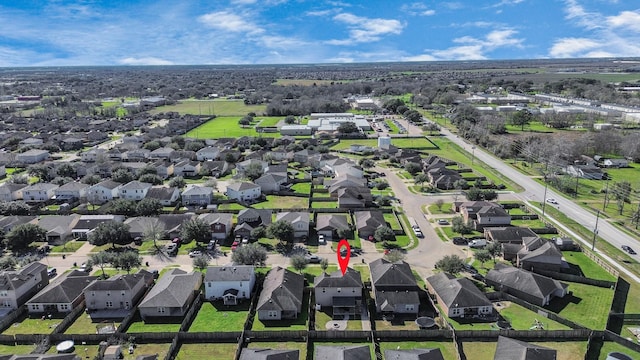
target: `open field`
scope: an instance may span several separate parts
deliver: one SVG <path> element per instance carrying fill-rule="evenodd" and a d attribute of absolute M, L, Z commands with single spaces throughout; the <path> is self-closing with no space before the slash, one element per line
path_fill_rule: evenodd
<path fill-rule="evenodd" d="M 244 136 L 250 136 L 254 137 L 259 135 L 252 124 L 246 127 L 239 126 L 238 122 L 241 118 L 241 116 L 228 116 L 224 117 L 216 117 L 188 132 L 185 136 L 201 139 L 213 139 L 231 137 L 238 138 Z M 268 137 L 280 137 L 280 133 L 263 133 L 259 136 Z M 254 124 L 260 121 L 260 118 L 255 118 L 256 122 Z"/>
<path fill-rule="evenodd" d="M 217 343 L 219 344 L 200 343 L 198 344 L 182 344 L 179 349 L 179 351 L 175 359 L 178 360 L 198 360 L 221 359 L 233 359 L 238 345 L 234 343 L 228 344 Z"/>
<path fill-rule="evenodd" d="M 258 115 L 263 114 L 266 109 L 266 105 L 245 105 L 243 100 L 229 100 L 225 99 L 205 100 L 198 100 L 193 99 L 189 100 L 180 100 L 177 104 L 158 107 L 148 112 L 154 114 L 165 112 L 177 112 L 181 114 L 202 115 L 231 116 L 243 116 L 253 112 Z"/>

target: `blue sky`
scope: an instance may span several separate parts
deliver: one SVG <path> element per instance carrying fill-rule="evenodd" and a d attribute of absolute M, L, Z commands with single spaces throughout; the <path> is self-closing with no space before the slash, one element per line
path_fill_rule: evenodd
<path fill-rule="evenodd" d="M 538 0 L 410 1 L 366 0 L 362 1 L 292 0 L 0 0 L 0 66 L 152 65 L 333 63 L 354 62 L 456 60 L 588 57 L 640 57 L 640 3 L 636 0 Z"/>

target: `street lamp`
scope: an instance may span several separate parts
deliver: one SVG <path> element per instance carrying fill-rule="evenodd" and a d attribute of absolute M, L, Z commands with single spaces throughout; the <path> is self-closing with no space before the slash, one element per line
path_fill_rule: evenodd
<path fill-rule="evenodd" d="M 475 153 L 476 146 L 472 146 L 472 160 L 471 165 L 473 166 L 474 163 Z"/>
<path fill-rule="evenodd" d="M 600 212 L 601 211 L 597 210 L 597 215 L 594 229 L 594 233 L 592 243 L 592 251 L 595 251 L 595 244 L 598 232 L 598 224 Z"/>
<path fill-rule="evenodd" d="M 546 200 L 548 184 L 546 180 L 546 174 L 544 177 L 545 185 L 543 198 L 542 211 L 542 216 L 544 219 L 545 213 Z"/>

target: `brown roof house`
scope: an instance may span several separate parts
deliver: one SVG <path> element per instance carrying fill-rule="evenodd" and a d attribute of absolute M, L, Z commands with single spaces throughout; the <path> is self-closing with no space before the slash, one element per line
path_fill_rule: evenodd
<path fill-rule="evenodd" d="M 496 290 L 503 291 L 535 305 L 542 306 L 548 305 L 552 298 L 558 297 L 561 298 L 567 294 L 568 285 L 557 280 L 521 269 L 499 263 L 494 268 L 487 273 L 485 280 L 487 285 L 493 286 Z"/>
<path fill-rule="evenodd" d="M 316 220 L 316 230 L 319 235 L 323 235 L 327 240 L 338 239 L 340 238 L 339 233 L 344 231 L 351 232 L 351 227 L 349 223 L 346 215 L 342 214 L 318 214 Z"/>
<path fill-rule="evenodd" d="M 388 226 L 381 211 L 372 210 L 370 211 L 356 211 L 355 216 L 356 228 L 358 232 L 358 236 L 361 238 L 373 237 L 374 233 L 378 228 L 384 226 Z"/>
<path fill-rule="evenodd" d="M 304 283 L 304 277 L 281 267 L 277 266 L 270 270 L 267 274 L 263 283 L 263 288 L 257 303 L 256 310 L 258 315 L 258 319 L 263 321 L 289 319 L 295 319 L 300 315 L 302 307 Z"/>
<path fill-rule="evenodd" d="M 536 238 L 528 242 L 525 239 L 523 248 L 517 253 L 517 266 L 530 271 L 534 271 L 534 268 L 537 269 L 553 271 L 559 272 L 562 267 L 563 262 L 562 257 L 562 253 L 554 243 L 540 238 Z"/>
<path fill-rule="evenodd" d="M 493 314 L 493 307 L 491 301 L 467 278 L 456 278 L 450 274 L 442 272 L 432 276 L 426 279 L 429 290 L 434 294 L 439 305 L 449 318 L 481 317 L 488 316 Z"/>
<path fill-rule="evenodd" d="M 462 215 L 466 223 L 477 230 L 481 230 L 485 227 L 508 226 L 511 222 L 511 217 L 502 206 L 494 202 L 480 201 L 461 202 L 457 207 Z"/>
<path fill-rule="evenodd" d="M 227 213 L 206 213 L 198 216 L 198 218 L 202 220 L 210 226 L 211 234 L 212 239 L 225 239 L 231 234 L 233 218 L 233 214 Z"/>
<path fill-rule="evenodd" d="M 409 265 L 409 264 L 403 261 L 395 262 L 390 262 L 383 258 L 374 261 L 369 264 L 371 275 L 371 282 L 377 311 L 381 313 L 408 314 L 418 315 L 419 310 L 420 301 L 419 298 L 419 288 Z"/>

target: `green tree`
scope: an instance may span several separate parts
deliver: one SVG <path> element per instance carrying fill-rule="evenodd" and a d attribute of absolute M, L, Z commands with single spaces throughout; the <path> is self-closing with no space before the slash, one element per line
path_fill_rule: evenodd
<path fill-rule="evenodd" d="M 67 162 L 66 162 L 58 166 L 58 167 L 56 171 L 58 176 L 63 177 L 72 178 L 76 178 L 77 176 L 77 172 L 73 165 Z"/>
<path fill-rule="evenodd" d="M 367 169 L 371 168 L 375 166 L 375 162 L 371 159 L 365 158 L 361 158 L 358 163 L 362 168 Z"/>
<path fill-rule="evenodd" d="M 161 146 L 161 145 L 158 141 L 154 140 L 153 141 L 149 141 L 144 144 L 143 147 L 145 149 L 152 151 L 159 149 Z"/>
<path fill-rule="evenodd" d="M 287 124 L 293 124 L 297 121 L 296 120 L 295 116 L 291 115 L 289 115 L 285 117 L 284 122 Z"/>
<path fill-rule="evenodd" d="M 415 176 L 414 180 L 416 184 L 420 185 L 422 191 L 423 189 L 424 191 L 424 183 L 429 181 L 429 179 L 427 175 L 423 173 L 420 173 Z"/>
<path fill-rule="evenodd" d="M 210 262 L 210 258 L 208 255 L 204 254 L 200 255 L 193 258 L 193 267 L 198 269 L 202 271 L 208 267 Z"/>
<path fill-rule="evenodd" d="M 6 256 L 0 257 L 0 270 L 6 270 L 10 271 L 15 270 L 15 269 L 17 265 L 16 257 L 9 255 Z"/>
<path fill-rule="evenodd" d="M 270 224 L 267 229 L 267 233 L 269 237 L 274 238 L 282 242 L 288 242 L 293 240 L 294 229 L 291 223 L 284 220 L 280 220 Z"/>
<path fill-rule="evenodd" d="M 403 251 L 402 251 L 398 249 L 392 249 L 383 257 L 388 261 L 393 263 L 403 261 L 405 260 L 406 256 Z"/>
<path fill-rule="evenodd" d="M 266 230 L 264 226 L 257 226 L 250 231 L 250 236 L 254 239 L 258 239 L 266 237 Z"/>
<path fill-rule="evenodd" d="M 391 241 L 395 240 L 395 235 L 392 229 L 387 226 L 381 226 L 376 229 L 374 233 L 374 237 L 376 241 Z"/>
<path fill-rule="evenodd" d="M 347 121 L 342 123 L 338 126 L 337 131 L 344 134 L 347 134 L 359 132 L 359 128 L 357 126 L 354 122 Z"/>
<path fill-rule="evenodd" d="M 252 163 L 246 168 L 245 169 L 244 174 L 249 180 L 253 181 L 257 179 L 262 176 L 264 171 L 263 170 L 262 165 L 258 163 Z"/>
<path fill-rule="evenodd" d="M 322 271 L 326 273 L 326 271 L 329 265 L 328 259 L 324 258 L 322 258 L 320 262 L 320 267 Z"/>
<path fill-rule="evenodd" d="M 267 251 L 263 246 L 258 243 L 252 243 L 238 247 L 232 255 L 232 260 L 234 263 L 246 265 L 262 265 L 266 263 L 267 257 Z"/>
<path fill-rule="evenodd" d="M 107 277 L 104 268 L 107 265 L 112 263 L 115 255 L 111 252 L 103 251 L 99 251 L 101 252 L 93 253 L 89 254 L 89 260 L 91 265 L 97 266 L 101 269 L 102 273 L 102 278 L 106 279 Z"/>
<path fill-rule="evenodd" d="M 25 203 L 21 201 L 13 201 L 9 202 L 0 202 L 0 214 L 7 216 L 20 215 L 28 215 L 31 210 L 30 206 Z"/>
<path fill-rule="evenodd" d="M 138 175 L 140 176 L 149 174 L 153 175 L 157 175 L 157 171 L 156 167 L 152 164 L 148 164 L 138 171 Z"/>
<path fill-rule="evenodd" d="M 88 239 L 89 243 L 96 246 L 104 245 L 110 243 L 115 247 L 116 244 L 121 245 L 127 244 L 131 242 L 131 236 L 129 232 L 129 226 L 121 222 L 113 221 L 107 221 L 101 223 L 89 234 Z"/>
<path fill-rule="evenodd" d="M 247 115 L 247 116 L 242 117 L 238 122 L 238 124 L 242 126 L 243 128 L 251 124 L 253 118 Z"/>
<path fill-rule="evenodd" d="M 458 233 L 462 235 L 471 233 L 471 229 L 465 222 L 463 217 L 462 216 L 459 216 L 452 218 L 452 231 Z"/>
<path fill-rule="evenodd" d="M 151 216 L 160 214 L 163 206 L 158 199 L 152 198 L 144 198 L 137 203 L 135 213 L 136 211 L 137 216 Z"/>
<path fill-rule="evenodd" d="M 128 217 L 135 216 L 136 212 L 136 202 L 132 200 L 124 199 L 115 199 L 110 202 L 109 207 L 107 211 L 110 214 L 123 215 Z"/>
<path fill-rule="evenodd" d="M 172 187 L 183 188 L 186 186 L 186 182 L 182 176 L 177 176 L 175 177 L 174 177 L 168 182 L 168 186 Z"/>
<path fill-rule="evenodd" d="M 464 263 L 463 259 L 456 255 L 446 255 L 435 263 L 435 267 L 445 272 L 455 275 L 461 272 L 464 268 Z"/>
<path fill-rule="evenodd" d="M 46 230 L 40 226 L 29 223 L 20 224 L 12 228 L 5 236 L 4 240 L 6 248 L 13 250 L 22 250 L 28 248 L 31 243 L 36 242 L 44 242 L 46 239 Z"/>
<path fill-rule="evenodd" d="M 492 259 L 492 255 L 491 254 L 488 250 L 484 249 L 483 249 L 475 252 L 475 255 L 474 255 L 477 260 L 481 262 L 483 269 L 484 267 L 484 263 L 489 260 Z"/>
<path fill-rule="evenodd" d="M 420 165 L 420 164 L 412 162 L 407 162 L 404 166 L 405 171 L 409 172 L 412 176 L 414 176 L 419 172 L 420 172 L 422 168 Z"/>
<path fill-rule="evenodd" d="M 102 178 L 98 175 L 94 175 L 96 174 L 92 175 L 87 175 L 82 178 L 81 181 L 83 183 L 91 186 L 97 184 L 102 181 Z"/>
<path fill-rule="evenodd" d="M 486 250 L 491 254 L 494 264 L 496 263 L 496 257 L 502 255 L 502 246 L 500 242 L 494 241 L 493 242 L 489 242 L 485 249 Z"/>
<path fill-rule="evenodd" d="M 114 255 L 112 264 L 117 268 L 120 268 L 124 270 L 129 274 L 132 269 L 140 267 L 142 263 L 142 259 L 136 251 L 122 251 Z"/>
<path fill-rule="evenodd" d="M 308 263 L 304 256 L 302 255 L 293 255 L 295 256 L 291 256 L 290 261 L 292 267 L 300 273 L 306 268 Z"/>
<path fill-rule="evenodd" d="M 111 179 L 116 182 L 118 182 L 124 184 L 128 183 L 134 180 L 134 174 L 127 170 L 125 169 L 121 168 L 114 171 L 113 171 L 111 175 Z"/>
<path fill-rule="evenodd" d="M 475 187 L 473 187 L 471 188 L 465 192 L 465 196 L 468 201 L 479 201 L 483 199 L 483 191 Z"/>
<path fill-rule="evenodd" d="M 149 183 L 153 185 L 162 185 L 164 180 L 159 176 L 154 174 L 142 174 L 138 179 L 138 181 L 145 183 Z"/>
<path fill-rule="evenodd" d="M 183 242 L 188 243 L 192 241 L 199 243 L 209 242 L 211 239 L 211 231 L 210 227 L 204 220 L 197 218 L 193 218 L 182 224 L 181 237 Z"/>
<path fill-rule="evenodd" d="M 524 126 L 529 124 L 533 119 L 533 116 L 528 110 L 524 109 L 516 112 L 511 116 L 511 124 L 515 125 L 516 126 L 521 126 L 521 131 L 524 131 Z"/>
<path fill-rule="evenodd" d="M 37 177 L 41 180 L 39 181 L 47 182 L 51 180 L 52 179 L 50 170 L 51 170 L 47 165 L 41 164 L 33 164 L 35 165 L 30 165 L 27 169 L 27 173 L 31 176 Z"/>

